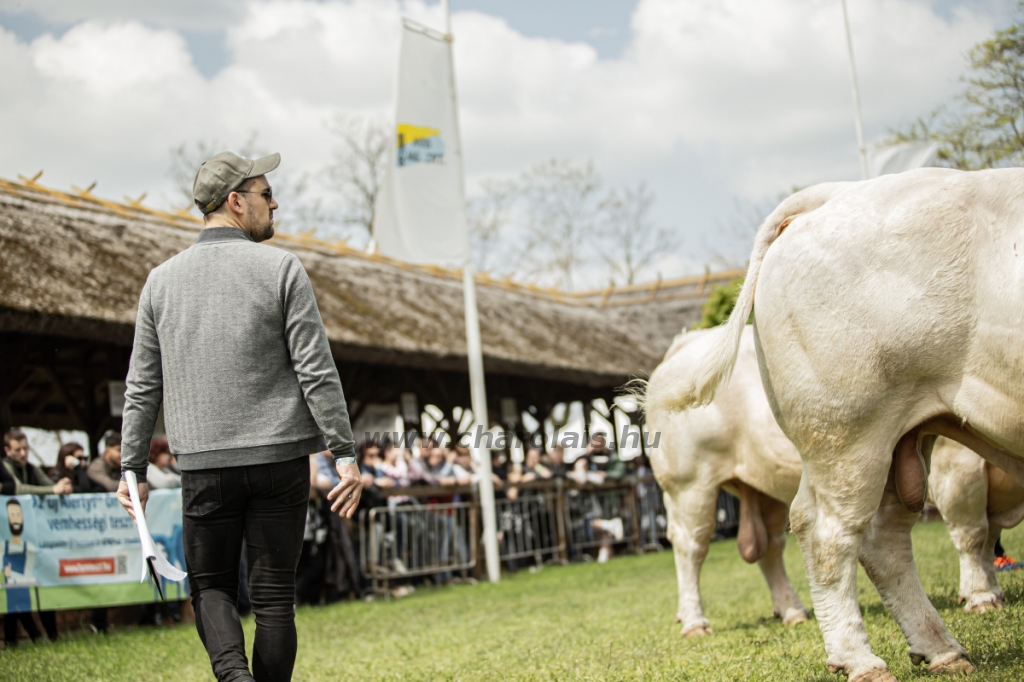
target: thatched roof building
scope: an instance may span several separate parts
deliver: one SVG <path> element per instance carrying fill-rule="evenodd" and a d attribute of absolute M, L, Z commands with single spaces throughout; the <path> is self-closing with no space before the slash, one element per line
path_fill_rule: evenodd
<path fill-rule="evenodd" d="M 106 403 L 106 381 L 125 377 L 138 297 L 150 269 L 193 244 L 201 225 L 195 218 L 100 200 L 87 191 L 64 194 L 27 180 L 19 183 L 0 181 L 0 352 L 5 360 L 0 375 L 0 422 L 52 428 L 81 428 L 93 434 L 115 424 Z M 646 286 L 569 295 L 479 277 L 477 293 L 489 396 L 495 405 L 501 397 L 515 397 L 523 409 L 530 405 L 543 412 L 559 401 L 609 396 L 632 376 L 646 374 L 655 367 L 674 334 L 697 315 L 709 284 L 729 279 L 738 273 L 723 274 Z M 411 391 L 443 409 L 468 404 L 461 276 L 450 270 L 411 266 L 307 236 L 281 235 L 269 243 L 296 253 L 310 276 L 347 393 L 356 403 L 394 401 L 399 392 Z"/>

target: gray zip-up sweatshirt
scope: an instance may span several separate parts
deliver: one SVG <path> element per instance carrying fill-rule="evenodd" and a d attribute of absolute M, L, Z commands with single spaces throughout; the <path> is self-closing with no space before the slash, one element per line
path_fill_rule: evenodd
<path fill-rule="evenodd" d="M 230 226 L 202 229 L 196 244 L 152 270 L 141 294 L 127 384 L 122 431 L 122 467 L 145 480 L 151 438 L 162 400 L 168 441 L 182 471 L 281 462 L 328 449 L 337 457 L 353 455 L 354 445 L 344 394 L 308 276 L 295 254 L 254 242 L 245 231 Z"/>

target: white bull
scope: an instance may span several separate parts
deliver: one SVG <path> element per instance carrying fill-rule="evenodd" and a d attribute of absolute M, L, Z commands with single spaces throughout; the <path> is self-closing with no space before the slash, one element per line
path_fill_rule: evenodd
<path fill-rule="evenodd" d="M 807 621 L 807 614 L 786 573 L 783 558 L 789 504 L 797 492 L 802 467 L 799 454 L 779 428 L 765 397 L 758 370 L 752 327 L 745 331 L 733 375 L 708 407 L 684 411 L 676 410 L 650 399 L 644 400 L 648 428 L 660 434 L 660 443 L 649 452 L 653 469 L 664 494 L 669 536 L 674 548 L 679 594 L 677 620 L 682 622 L 682 635 L 703 635 L 712 632 L 704 613 L 699 591 L 700 572 L 715 526 L 716 501 L 721 486 L 740 497 L 739 551 L 748 564 L 757 561 L 771 592 L 776 615 L 789 625 Z M 674 384 L 677 376 L 692 371 L 692 363 L 704 354 L 706 342 L 715 338 L 705 331 L 680 335 L 648 382 L 647 396 L 664 395 L 663 388 Z"/>
<path fill-rule="evenodd" d="M 1003 471 L 993 466 L 964 446 L 944 438 L 939 438 L 932 452 L 929 485 L 930 496 L 943 517 L 960 557 L 960 580 L 959 597 L 968 613 L 982 613 L 1002 607 L 1004 599 L 994 568 L 994 546 L 1002 530 L 1014 527 L 1024 520 L 1024 489 Z"/>
<path fill-rule="evenodd" d="M 1024 320 L 1024 170 L 1012 169 L 968 173 L 942 169 L 924 169 L 863 182 L 822 184 L 797 193 L 780 204 L 759 228 L 743 291 L 728 324 L 712 332 L 718 337 L 689 376 L 680 378 L 665 401 L 681 408 L 708 403 L 733 366 L 747 317 L 754 309 L 759 364 L 766 392 L 780 427 L 801 453 L 804 474 L 789 517 L 800 542 L 831 671 L 845 671 L 852 680 L 893 680 L 884 661 L 872 652 L 857 601 L 856 568 L 858 557 L 908 641 L 911 659 L 939 673 L 974 670 L 963 647 L 953 638 L 923 591 L 913 560 L 909 533 L 926 496 L 926 462 L 936 433 L 960 441 L 1019 481 L 1024 483 L 1024 380 L 1024 344 L 1019 343 Z"/>

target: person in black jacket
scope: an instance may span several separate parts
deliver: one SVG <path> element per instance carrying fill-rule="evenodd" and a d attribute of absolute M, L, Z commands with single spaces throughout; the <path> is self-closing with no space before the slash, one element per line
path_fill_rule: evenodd
<path fill-rule="evenodd" d="M 14 495 L 16 488 L 16 481 L 13 476 L 5 466 L 0 465 L 0 495 Z"/>

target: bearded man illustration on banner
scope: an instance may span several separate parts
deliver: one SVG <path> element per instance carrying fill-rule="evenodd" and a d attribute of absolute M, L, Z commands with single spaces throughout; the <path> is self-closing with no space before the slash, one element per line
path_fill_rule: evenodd
<path fill-rule="evenodd" d="M 24 527 L 23 509 L 17 499 L 9 499 L 6 504 L 6 511 L 11 535 L 11 539 L 4 542 L 2 562 L 4 581 L 8 586 L 25 583 L 32 584 L 36 552 L 35 547 L 22 538 Z M 7 613 L 26 613 L 32 610 L 30 588 L 26 587 L 7 587 Z"/>

